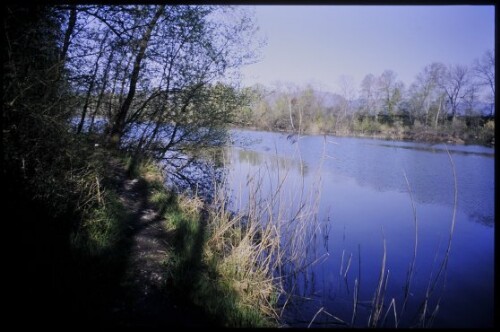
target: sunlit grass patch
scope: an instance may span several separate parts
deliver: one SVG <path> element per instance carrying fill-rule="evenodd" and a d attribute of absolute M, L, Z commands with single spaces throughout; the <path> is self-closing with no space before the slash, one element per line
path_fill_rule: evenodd
<path fill-rule="evenodd" d="M 165 188 L 161 170 L 149 161 L 144 161 L 137 165 L 138 176 L 146 181 L 149 193 L 148 199 L 163 217 L 165 229 L 171 237 L 171 250 L 166 254 L 164 262 L 165 269 L 176 296 L 194 304 L 202 308 L 221 325 L 229 327 L 253 327 L 274 326 L 272 309 L 276 301 L 277 295 L 268 271 L 258 264 L 259 256 L 265 245 L 269 245 L 268 238 L 261 239 L 263 232 L 256 227 L 242 229 L 239 218 L 232 217 L 224 211 L 206 207 L 202 199 L 172 192 Z M 257 233 L 261 240 L 257 242 Z"/>
<path fill-rule="evenodd" d="M 74 234 L 73 241 L 74 246 L 92 256 L 99 255 L 117 245 L 124 235 L 124 229 L 126 221 L 126 216 L 123 205 L 120 201 L 116 193 L 110 191 L 105 193 L 102 204 L 90 211 L 83 221 L 80 230 Z"/>
<path fill-rule="evenodd" d="M 204 308 L 206 312 L 217 319 L 221 325 L 229 327 L 253 327 L 272 326 L 272 322 L 268 318 L 260 306 L 260 299 L 269 296 L 272 289 L 261 280 L 253 279 L 259 274 L 240 271 L 238 260 L 246 255 L 245 243 L 236 234 L 241 233 L 241 229 L 236 228 L 233 234 L 226 232 L 213 233 L 214 229 L 207 227 L 201 217 L 201 212 L 203 204 L 199 198 L 190 198 L 180 194 L 173 203 L 166 209 L 165 216 L 166 229 L 175 232 L 174 255 L 167 265 L 171 270 L 170 275 L 179 294 L 187 295 L 193 303 Z M 236 244 L 233 251 L 218 245 L 223 242 Z M 231 237 L 224 239 L 217 239 L 213 237 Z M 247 251 L 250 255 L 254 253 Z"/>
<path fill-rule="evenodd" d="M 213 266 L 208 268 L 193 286 L 193 301 L 199 305 L 203 305 L 210 314 L 216 317 L 222 317 L 222 325 L 229 327 L 270 327 L 274 326 L 270 320 L 260 312 L 257 306 L 247 304 L 243 300 L 241 290 L 235 287 L 236 283 L 225 275 L 215 273 Z"/>
<path fill-rule="evenodd" d="M 279 292 L 278 283 L 272 278 L 274 267 L 269 254 L 275 252 L 279 245 L 279 236 L 273 232 L 272 227 L 263 227 L 249 220 L 245 226 L 241 223 L 241 216 L 232 216 L 220 214 L 210 216 L 209 223 L 210 232 L 204 252 L 204 258 L 214 273 L 218 275 L 224 285 L 229 288 L 237 300 L 237 304 L 241 311 L 243 316 L 233 318 L 248 326 L 274 326 L 272 318 L 276 318 L 277 314 L 275 310 L 277 296 Z"/>

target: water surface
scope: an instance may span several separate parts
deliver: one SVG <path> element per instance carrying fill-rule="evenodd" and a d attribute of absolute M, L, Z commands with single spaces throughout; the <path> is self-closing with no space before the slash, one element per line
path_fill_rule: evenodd
<path fill-rule="evenodd" d="M 389 271 L 385 300 L 386 308 L 393 297 L 399 312 L 402 303 L 407 272 L 413 256 L 415 232 L 412 198 L 415 206 L 418 225 L 418 244 L 416 266 L 406 311 L 401 324 L 408 326 L 414 323 L 431 277 L 437 274 L 448 243 L 454 208 L 454 175 L 450 155 L 455 167 L 458 196 L 454 231 L 446 273 L 445 286 L 442 281 L 431 296 L 432 311 L 439 300 L 439 309 L 433 327 L 472 327 L 493 326 L 494 242 L 494 149 L 486 147 L 402 142 L 368 139 L 325 136 L 304 136 L 244 130 L 235 130 L 231 132 L 233 145 L 228 150 L 230 186 L 233 194 L 233 209 L 237 210 L 246 203 L 249 179 L 262 177 L 262 190 L 274 190 L 286 173 L 286 180 L 282 188 L 283 194 L 295 203 L 314 192 L 320 194 L 317 211 L 318 235 L 310 251 L 322 260 L 294 279 L 296 296 L 285 312 L 287 324 L 293 326 L 307 326 L 317 311 L 321 308 L 345 321 L 352 322 L 354 280 L 359 279 L 359 302 L 355 325 L 364 326 L 369 314 L 369 302 L 373 297 L 381 269 L 384 238 L 387 246 L 387 258 L 386 267 Z M 312 326 L 334 326 L 337 320 L 326 314 L 319 314 Z M 343 276 L 350 256 L 351 264 L 345 279 Z M 386 326 L 394 326 L 393 319 L 388 318 Z"/>

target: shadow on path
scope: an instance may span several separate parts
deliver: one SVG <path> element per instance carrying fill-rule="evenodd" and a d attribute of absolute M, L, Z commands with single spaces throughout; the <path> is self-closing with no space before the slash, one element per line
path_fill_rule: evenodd
<path fill-rule="evenodd" d="M 148 195 L 146 182 L 140 179 L 124 180 L 121 198 L 130 215 L 127 238 L 131 239 L 127 266 L 120 284 L 120 292 L 113 302 L 107 325 L 122 327 L 197 327 L 214 326 L 213 321 L 207 318 L 200 308 L 184 303 L 175 303 L 170 296 L 165 273 L 166 269 L 164 264 L 169 247 L 169 242 L 173 240 L 163 227 L 163 219 L 149 204 L 147 200 Z"/>

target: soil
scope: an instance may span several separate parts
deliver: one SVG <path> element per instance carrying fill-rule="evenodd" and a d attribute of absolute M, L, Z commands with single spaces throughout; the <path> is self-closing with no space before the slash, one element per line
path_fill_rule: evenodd
<path fill-rule="evenodd" d="M 213 320 L 206 316 L 202 309 L 181 300 L 175 299 L 168 285 L 168 281 L 165 274 L 166 270 L 164 263 L 168 256 L 170 239 L 172 235 L 167 232 L 164 227 L 163 219 L 148 201 L 148 191 L 146 182 L 141 179 L 129 179 L 124 176 L 118 176 L 121 180 L 120 198 L 130 217 L 128 226 L 131 243 L 128 260 L 123 278 L 118 291 L 106 320 L 108 325 L 115 327 L 149 328 L 178 327 L 201 327 L 216 326 Z"/>

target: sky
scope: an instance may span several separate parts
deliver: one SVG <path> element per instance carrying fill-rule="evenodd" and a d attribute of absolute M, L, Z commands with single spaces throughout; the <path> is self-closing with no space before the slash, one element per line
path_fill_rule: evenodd
<path fill-rule="evenodd" d="M 387 69 L 392 69 L 407 87 L 424 67 L 433 62 L 441 62 L 445 64 L 471 65 L 474 59 L 480 57 L 487 50 L 494 50 L 494 6 L 299 6 L 252 6 L 259 29 L 258 38 L 267 38 L 267 45 L 260 50 L 260 62 L 243 67 L 243 84 L 248 86 L 257 83 L 271 86 L 278 81 L 295 83 L 299 85 L 312 84 L 332 92 L 339 91 L 339 82 L 342 75 L 349 79 L 357 89 L 365 75 L 371 73 L 377 76 Z"/>

